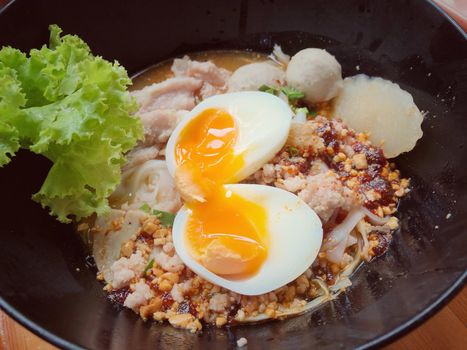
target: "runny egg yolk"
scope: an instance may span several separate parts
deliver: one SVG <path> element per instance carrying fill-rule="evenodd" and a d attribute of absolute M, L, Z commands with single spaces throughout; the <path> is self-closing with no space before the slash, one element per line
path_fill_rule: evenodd
<path fill-rule="evenodd" d="M 186 204 L 192 211 L 186 227 L 185 238 L 191 254 L 205 267 L 213 273 L 232 279 L 240 279 L 254 275 L 261 267 L 267 256 L 267 219 L 266 210 L 261 206 L 227 190 L 223 186 L 242 168 L 244 161 L 243 156 L 234 154 L 234 146 L 238 136 L 238 128 L 234 118 L 225 111 L 213 108 L 205 110 L 187 124 L 181 133 L 175 146 L 175 156 L 177 164 L 177 171 L 185 172 L 196 187 L 201 189 L 203 201 L 191 201 Z"/>

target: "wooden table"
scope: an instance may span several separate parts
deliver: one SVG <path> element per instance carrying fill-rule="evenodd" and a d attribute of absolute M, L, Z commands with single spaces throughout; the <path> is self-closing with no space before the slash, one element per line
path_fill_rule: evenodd
<path fill-rule="evenodd" d="M 439 349 L 448 350 L 462 350 L 467 349 L 467 288 L 464 288 L 462 292 L 446 306 L 430 319 L 419 327 L 407 335 L 386 347 L 385 350 L 435 350 Z M 52 350 L 56 348 L 37 337 L 0 311 L 0 349 L 9 350 Z"/>

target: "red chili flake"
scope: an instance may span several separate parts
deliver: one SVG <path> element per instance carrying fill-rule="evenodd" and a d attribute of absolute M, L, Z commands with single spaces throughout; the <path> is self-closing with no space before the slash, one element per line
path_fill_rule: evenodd
<path fill-rule="evenodd" d="M 146 244 L 152 244 L 153 242 L 153 238 L 152 234 L 150 234 L 146 232 L 142 231 L 137 238 L 137 240 Z"/>
<path fill-rule="evenodd" d="M 235 322 L 235 317 L 238 311 L 241 307 L 241 304 L 239 303 L 235 303 L 231 305 L 227 316 L 227 321 L 229 324 Z"/>
<path fill-rule="evenodd" d="M 353 146 L 354 151 L 358 153 L 364 153 L 366 157 L 367 163 L 370 165 L 374 164 L 379 166 L 381 168 L 387 164 L 387 160 L 384 156 L 382 149 L 371 146 L 366 145 L 359 142 L 356 142 Z"/>
<path fill-rule="evenodd" d="M 385 253 L 387 250 L 391 241 L 392 236 L 379 232 L 374 232 L 377 234 L 378 244 L 378 245 L 372 248 L 373 252 L 375 256 L 379 256 Z"/>
<path fill-rule="evenodd" d="M 322 138 L 326 147 L 331 147 L 334 151 L 338 151 L 340 147 L 339 144 L 339 136 L 337 132 L 333 126 L 332 127 L 332 123 L 328 123 L 319 127 L 317 130 L 318 135 Z"/>
<path fill-rule="evenodd" d="M 152 288 L 154 287 L 154 284 L 151 283 L 156 277 L 152 272 L 148 275 L 147 273 L 144 277 L 146 281 L 146 284 L 150 285 L 148 286 Z"/>
<path fill-rule="evenodd" d="M 128 287 L 124 287 L 119 289 L 112 291 L 108 293 L 107 297 L 112 304 L 119 306 L 123 306 L 125 300 L 130 293 L 130 289 Z"/>
<path fill-rule="evenodd" d="M 197 313 L 196 308 L 194 304 L 187 300 L 184 300 L 184 301 L 180 303 L 177 309 L 177 312 L 182 314 L 183 313 L 189 313 L 196 317 L 197 315 Z"/>
<path fill-rule="evenodd" d="M 381 195 L 381 198 L 376 201 L 372 202 L 368 201 L 364 205 L 371 209 L 375 209 L 378 205 L 386 206 L 393 202 L 394 191 L 389 181 L 379 176 L 377 176 L 370 180 L 371 181 L 366 181 L 366 178 L 359 178 L 362 184 L 359 191 L 364 192 L 369 190 L 373 190 Z"/>
<path fill-rule="evenodd" d="M 161 295 L 162 305 L 161 307 L 164 312 L 170 309 L 172 306 L 174 302 L 174 301 L 170 293 L 166 292 L 165 292 Z"/>

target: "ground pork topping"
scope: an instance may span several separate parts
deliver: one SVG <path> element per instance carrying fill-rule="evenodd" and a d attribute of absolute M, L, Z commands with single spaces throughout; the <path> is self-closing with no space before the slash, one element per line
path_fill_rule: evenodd
<path fill-rule="evenodd" d="M 314 153 L 318 153 L 324 149 L 324 140 L 317 135 L 316 131 L 319 126 L 315 123 L 300 123 L 292 122 L 287 142 L 288 145 L 294 147 L 306 149 Z"/>
<path fill-rule="evenodd" d="M 355 196 L 352 191 L 341 183 L 336 175 L 330 171 L 329 172 L 312 176 L 307 176 L 305 186 L 297 195 L 303 200 L 316 212 L 323 222 L 327 222 L 337 209 L 343 209 L 349 211 L 351 207 L 355 205 L 357 201 Z"/>
<path fill-rule="evenodd" d="M 113 263 L 111 267 L 112 279 L 111 283 L 112 283 L 113 288 L 118 289 L 128 285 L 131 280 L 136 277 L 141 275 L 146 265 L 146 262 L 142 255 L 140 251 L 137 251 L 128 258 L 123 257 Z"/>
<path fill-rule="evenodd" d="M 154 293 L 146 283 L 144 279 L 141 279 L 140 281 L 130 287 L 133 291 L 126 297 L 124 304 L 124 306 L 134 310 L 134 311 L 138 311 L 140 306 L 147 304 L 150 299 L 154 296 Z"/>
<path fill-rule="evenodd" d="M 177 272 L 183 270 L 184 266 L 184 265 L 182 261 L 176 253 L 175 255 L 171 256 L 167 254 L 163 251 L 154 254 L 154 258 L 155 262 L 165 270 L 171 272 Z"/>
<path fill-rule="evenodd" d="M 217 293 L 211 297 L 211 298 L 209 302 L 209 309 L 213 311 L 220 312 L 222 312 L 226 310 L 226 309 L 229 305 L 229 298 L 227 294 Z"/>

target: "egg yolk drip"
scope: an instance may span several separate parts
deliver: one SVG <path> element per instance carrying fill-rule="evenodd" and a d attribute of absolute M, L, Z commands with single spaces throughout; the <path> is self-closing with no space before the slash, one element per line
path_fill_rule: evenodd
<path fill-rule="evenodd" d="M 238 129 L 234 118 L 228 113 L 219 109 L 207 109 L 189 122 L 181 133 L 175 147 L 175 156 L 177 164 L 177 172 L 184 172 L 202 195 L 202 201 L 190 201 L 186 204 L 192 212 L 186 227 L 185 238 L 190 250 L 190 254 L 211 272 L 232 279 L 241 279 L 255 274 L 261 267 L 267 256 L 267 219 L 266 210 L 261 206 L 225 189 L 223 185 L 229 182 L 244 164 L 243 156 L 234 154 L 234 146 L 238 136 Z"/>

